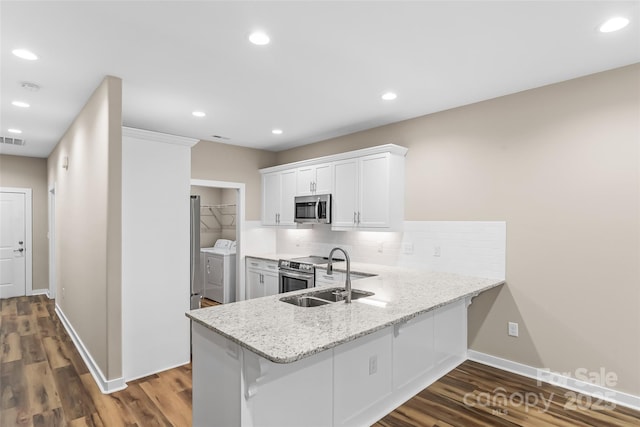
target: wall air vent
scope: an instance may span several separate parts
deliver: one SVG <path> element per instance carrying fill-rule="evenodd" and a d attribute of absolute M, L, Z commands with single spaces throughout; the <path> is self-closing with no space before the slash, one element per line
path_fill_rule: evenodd
<path fill-rule="evenodd" d="M 0 143 L 5 144 L 12 145 L 23 146 L 27 143 L 24 139 L 9 137 L 4 137 L 0 136 Z"/>

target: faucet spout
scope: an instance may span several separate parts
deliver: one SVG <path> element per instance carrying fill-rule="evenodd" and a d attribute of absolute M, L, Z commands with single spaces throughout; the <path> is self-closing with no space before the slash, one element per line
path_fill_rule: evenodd
<path fill-rule="evenodd" d="M 332 266 L 333 258 L 332 258 L 335 251 L 340 251 L 344 254 L 346 263 L 346 269 L 345 290 L 344 295 L 345 299 L 345 303 L 351 303 L 351 295 L 352 293 L 350 273 L 350 258 L 347 252 L 343 249 L 339 247 L 334 247 L 330 252 L 328 257 L 329 261 L 327 267 L 327 273 L 331 275 L 333 267 Z"/>

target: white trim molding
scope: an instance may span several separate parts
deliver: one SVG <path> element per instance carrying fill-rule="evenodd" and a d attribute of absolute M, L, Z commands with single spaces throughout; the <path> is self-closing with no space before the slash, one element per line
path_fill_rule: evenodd
<path fill-rule="evenodd" d="M 323 163 L 327 163 L 342 160 L 387 152 L 400 155 L 405 156 L 408 150 L 407 148 L 393 144 L 381 145 L 337 154 L 320 157 L 281 165 L 265 168 L 259 170 L 261 174 L 296 168 Z"/>
<path fill-rule="evenodd" d="M 115 378 L 117 379 L 107 380 L 97 364 L 91 356 L 90 353 L 78 335 L 73 328 L 61 309 L 57 303 L 55 306 L 55 311 L 68 334 L 71 338 L 75 346 L 89 370 L 96 383 L 103 394 L 107 394 L 125 389 L 127 386 L 123 377 Z"/>
<path fill-rule="evenodd" d="M 32 199 L 32 188 L 5 187 L 0 187 L 0 192 L 25 194 L 25 240 L 27 244 L 26 248 L 25 263 L 25 295 L 29 296 L 34 294 L 32 289 L 33 285 L 33 241 L 32 232 L 33 222 Z"/>
<path fill-rule="evenodd" d="M 146 130 L 127 127 L 122 126 L 122 136 L 136 139 L 156 142 L 160 142 L 191 147 L 198 143 L 198 139 L 191 138 L 167 134 Z"/>
<path fill-rule="evenodd" d="M 537 368 L 469 349 L 466 356 L 470 360 L 529 378 L 577 392 L 583 395 L 591 396 L 599 401 L 608 402 L 640 411 L 640 397 L 627 393 L 611 389 L 601 385 L 588 382 L 562 374 L 551 372 L 550 370 Z"/>

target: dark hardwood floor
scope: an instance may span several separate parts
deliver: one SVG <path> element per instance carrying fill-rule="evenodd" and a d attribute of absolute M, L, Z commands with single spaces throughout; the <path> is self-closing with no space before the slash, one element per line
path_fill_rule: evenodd
<path fill-rule="evenodd" d="M 29 427 L 84 426 L 126 427 L 167 426 L 186 427 L 191 425 L 191 366 L 187 365 L 131 382 L 125 390 L 106 395 L 100 392 L 70 339 L 54 312 L 54 303 L 41 295 L 0 300 L 0 427 L 25 426 Z M 621 407 L 607 408 L 607 403 L 585 405 L 590 399 L 572 399 L 567 390 L 545 384 L 538 386 L 535 381 L 476 363 L 467 361 L 376 423 L 377 427 L 437 426 L 441 427 L 510 426 L 640 426 L 640 412 Z M 507 399 L 497 399 L 501 395 Z"/>

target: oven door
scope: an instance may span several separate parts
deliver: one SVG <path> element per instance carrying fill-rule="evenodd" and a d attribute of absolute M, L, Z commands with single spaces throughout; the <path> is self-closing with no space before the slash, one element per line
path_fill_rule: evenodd
<path fill-rule="evenodd" d="M 279 292 L 282 293 L 309 288 L 315 287 L 314 273 L 310 273 L 294 272 L 294 271 L 279 269 Z"/>

